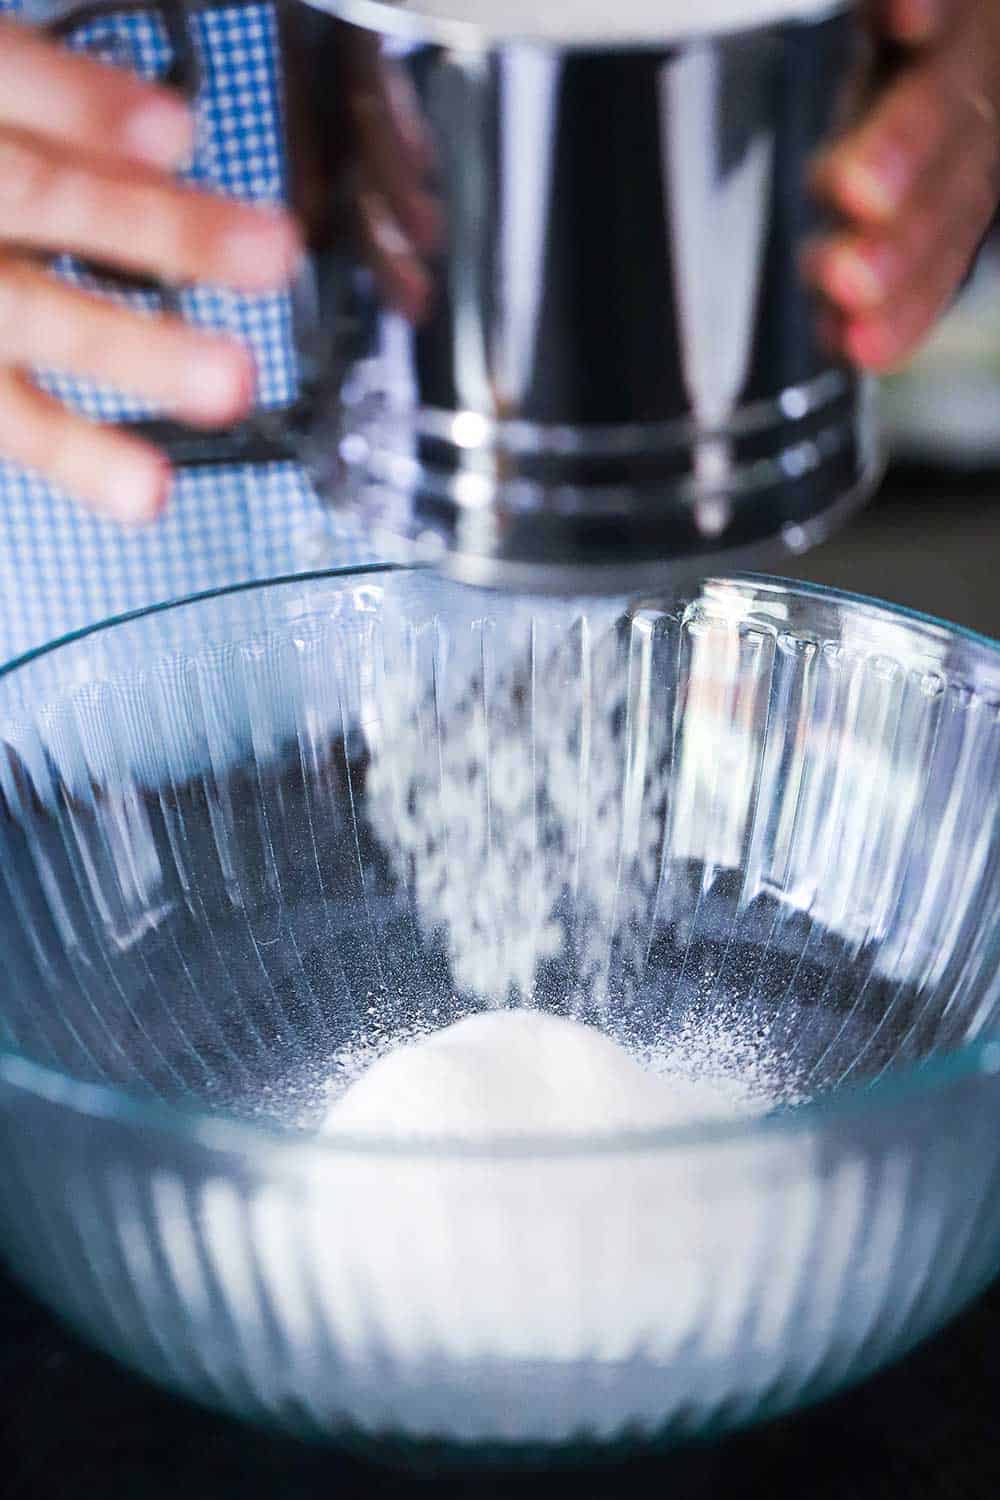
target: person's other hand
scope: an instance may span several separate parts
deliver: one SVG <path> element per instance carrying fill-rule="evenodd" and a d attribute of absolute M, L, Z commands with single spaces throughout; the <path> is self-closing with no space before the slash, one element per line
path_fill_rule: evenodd
<path fill-rule="evenodd" d="M 806 246 L 803 270 L 824 299 L 823 332 L 836 351 L 858 365 L 881 373 L 898 366 L 914 353 L 953 298 L 970 266 L 1000 200 L 1000 0 L 868 0 L 878 39 L 900 50 L 901 62 L 857 125 L 815 163 L 814 186 L 824 203 L 833 210 L 840 227 Z"/>
<path fill-rule="evenodd" d="M 372 269 L 384 300 L 410 322 L 418 325 L 426 315 L 435 290 L 429 260 L 440 247 L 443 230 L 442 209 L 429 184 L 434 164 L 433 146 L 416 97 L 404 72 L 384 53 L 376 36 L 360 31 L 345 39 L 345 79 L 349 127 L 357 144 L 357 175 L 354 206 L 362 254 Z"/>
<path fill-rule="evenodd" d="M 191 150 L 194 123 L 178 97 L 121 69 L 79 57 L 10 21 L 0 21 L 0 457 L 34 468 L 105 516 L 132 523 L 152 519 L 165 501 L 170 469 L 158 450 L 124 431 L 87 422 L 35 387 L 28 372 L 42 366 L 112 383 L 194 426 L 225 426 L 243 415 L 252 402 L 255 376 L 249 353 L 237 341 L 191 328 L 176 318 L 148 316 L 69 285 L 44 268 L 44 256 L 68 251 L 95 263 L 176 283 L 200 281 L 252 292 L 274 288 L 288 281 L 298 257 L 298 236 L 284 213 L 193 191 L 172 178 Z"/>

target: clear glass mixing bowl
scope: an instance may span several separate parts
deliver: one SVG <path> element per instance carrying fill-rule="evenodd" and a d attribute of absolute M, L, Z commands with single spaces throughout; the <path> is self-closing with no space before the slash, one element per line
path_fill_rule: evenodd
<path fill-rule="evenodd" d="M 0 858 L 5 916 L 0 999 L 0 1246 L 19 1276 L 90 1338 L 151 1377 L 206 1402 L 304 1435 L 460 1445 L 500 1453 L 707 1435 L 814 1398 L 873 1369 L 935 1328 L 994 1274 L 1000 1260 L 998 979 L 1000 652 L 994 643 L 860 599 L 754 577 L 712 581 L 667 604 L 535 602 L 455 590 L 422 573 L 379 570 L 289 580 L 194 600 L 111 623 L 13 665 L 0 679 Z M 767 1071 L 784 1108 L 754 1121 L 685 1124 L 647 1135 L 426 1146 L 325 1140 L 309 1130 L 345 1060 L 484 1004 L 484 997 L 570 1011 L 644 1047 L 700 1038 Z"/>

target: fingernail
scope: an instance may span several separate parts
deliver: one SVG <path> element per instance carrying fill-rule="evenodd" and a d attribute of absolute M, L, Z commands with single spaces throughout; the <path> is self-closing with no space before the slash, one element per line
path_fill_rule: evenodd
<path fill-rule="evenodd" d="M 119 459 L 108 474 L 105 492 L 105 511 L 112 518 L 125 525 L 142 525 L 151 522 L 163 508 L 171 480 L 171 470 L 168 461 L 160 455 L 130 455 Z"/>
<path fill-rule="evenodd" d="M 231 420 L 245 411 L 252 397 L 254 382 L 253 365 L 243 349 L 214 344 L 206 345 L 191 359 L 187 373 L 185 405 L 194 415 L 216 420 Z"/>
<path fill-rule="evenodd" d="M 294 275 L 302 258 L 303 248 L 297 225 L 282 209 L 256 209 L 245 216 L 240 228 L 231 232 L 226 241 L 226 257 L 232 269 L 232 273 L 241 286 L 267 288 L 284 284 Z"/>
<path fill-rule="evenodd" d="M 370 220 L 373 241 L 377 249 L 386 256 L 393 259 L 412 259 L 414 247 L 395 219 L 386 217 Z"/>
<path fill-rule="evenodd" d="M 879 303 L 884 296 L 884 288 L 875 268 L 869 260 L 855 249 L 841 247 L 831 252 L 826 275 L 826 289 L 834 301 L 847 308 L 870 307 Z"/>
<path fill-rule="evenodd" d="M 125 141 L 126 147 L 134 157 L 156 167 L 177 169 L 189 159 L 193 145 L 193 118 L 184 103 L 163 97 L 157 97 L 143 104 L 128 120 Z"/>
<path fill-rule="evenodd" d="M 864 218 L 890 219 L 896 211 L 901 200 L 900 173 L 890 163 L 881 164 L 878 168 L 855 161 L 844 163 L 840 169 L 841 197 L 848 211 Z"/>

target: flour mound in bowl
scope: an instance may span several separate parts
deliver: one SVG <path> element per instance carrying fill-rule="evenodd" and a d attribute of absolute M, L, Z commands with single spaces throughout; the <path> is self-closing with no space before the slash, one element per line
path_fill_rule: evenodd
<path fill-rule="evenodd" d="M 734 1093 L 731 1080 L 656 1075 L 641 1066 L 625 1048 L 590 1025 L 534 1010 L 512 1009 L 479 1013 L 392 1049 L 362 1074 L 330 1108 L 321 1127 L 325 1134 L 386 1139 L 482 1142 L 511 1137 L 579 1136 L 676 1126 L 687 1121 L 752 1112 L 752 1106 Z"/>

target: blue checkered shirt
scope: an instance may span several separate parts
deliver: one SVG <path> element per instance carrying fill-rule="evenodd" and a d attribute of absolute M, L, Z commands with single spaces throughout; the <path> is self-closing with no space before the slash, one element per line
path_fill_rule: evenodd
<path fill-rule="evenodd" d="M 360 529 L 329 518 L 299 467 L 289 463 L 184 469 L 177 479 L 166 516 L 151 528 L 132 533 L 91 516 L 36 475 L 0 460 L 0 661 L 96 620 L 176 596 L 254 578 L 297 572 L 324 563 L 374 560 L 372 545 Z M 283 191 L 283 162 L 280 148 L 275 23 L 269 4 L 208 8 L 193 15 L 204 70 L 192 180 L 244 198 L 277 199 Z M 183 293 L 183 311 L 192 321 L 238 334 L 250 344 L 259 366 L 259 404 L 280 409 L 295 399 L 297 373 L 290 338 L 289 301 L 285 295 L 248 297 L 194 288 Z M 161 77 L 172 59 L 161 21 L 150 11 L 95 18 L 74 35 L 73 45 L 113 61 L 129 63 L 146 77 Z M 77 409 L 106 422 L 156 414 L 104 386 L 45 371 L 41 383 Z M 19 0 L 0 0 L 0 12 L 17 12 Z M 79 274 L 68 260 L 60 268 L 70 278 Z M 144 293 L 127 293 L 128 300 L 143 305 Z"/>

